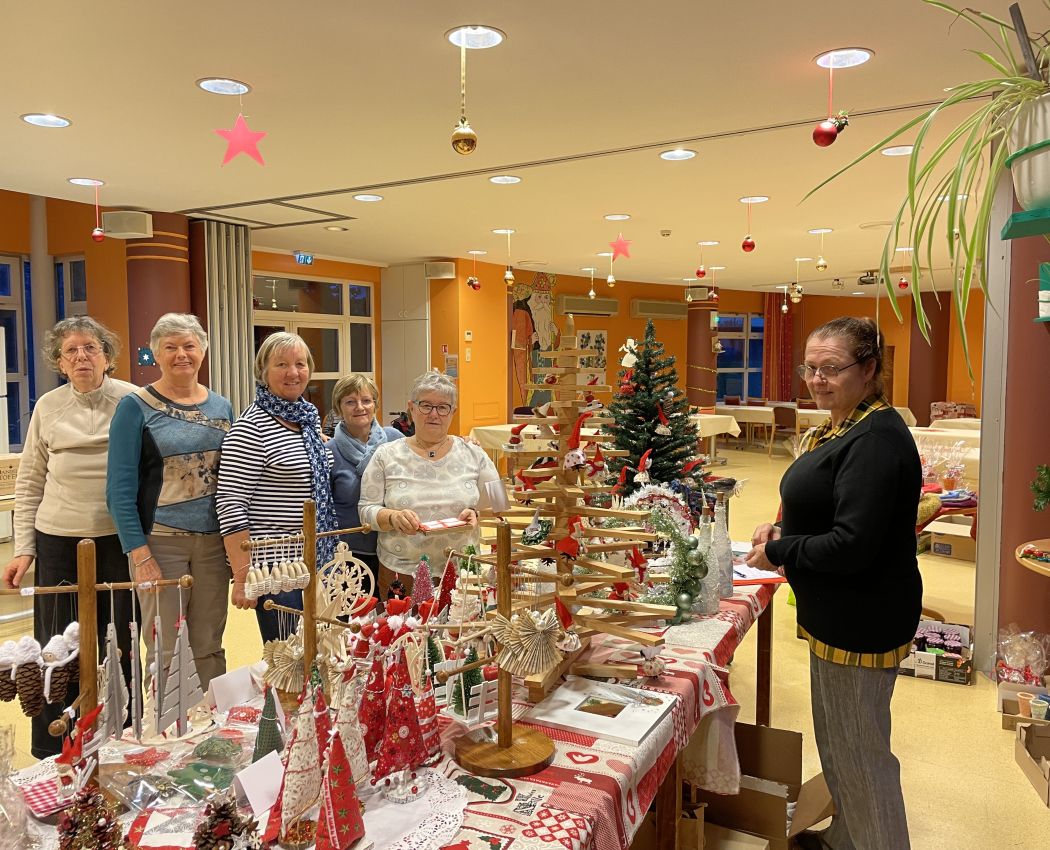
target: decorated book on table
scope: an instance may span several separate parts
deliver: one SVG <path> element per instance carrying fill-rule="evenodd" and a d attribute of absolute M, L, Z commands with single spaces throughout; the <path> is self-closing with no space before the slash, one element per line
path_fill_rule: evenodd
<path fill-rule="evenodd" d="M 677 697 L 663 693 L 594 681 L 570 676 L 563 685 L 552 692 L 546 699 L 532 707 L 524 716 L 523 720 L 574 732 L 583 729 L 597 737 L 630 745 L 640 744 L 671 709 Z"/>

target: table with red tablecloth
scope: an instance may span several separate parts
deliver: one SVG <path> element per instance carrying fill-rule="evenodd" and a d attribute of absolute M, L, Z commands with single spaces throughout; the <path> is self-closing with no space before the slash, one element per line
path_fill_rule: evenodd
<path fill-rule="evenodd" d="M 683 778 L 715 792 L 736 793 L 740 781 L 733 731 L 739 708 L 728 688 L 726 666 L 750 627 L 757 621 L 767 622 L 776 585 L 747 585 L 736 588 L 733 598 L 723 600 L 717 615 L 694 617 L 692 622 L 666 629 L 661 657 L 667 665 L 662 676 L 645 680 L 641 687 L 678 696 L 672 710 L 637 747 L 594 737 L 581 730 L 572 732 L 536 725 L 555 742 L 554 762 L 533 776 L 506 780 L 475 777 L 461 770 L 451 758 L 453 738 L 461 732 L 451 721 L 442 727 L 445 756 L 436 769 L 465 787 L 468 797 L 463 826 L 447 850 L 539 850 L 543 848 L 622 850 L 628 847 L 645 814 L 669 776 L 675 780 L 679 769 L 678 760 L 702 721 L 706 740 L 689 748 L 690 758 L 680 765 Z M 585 660 L 597 663 L 638 663 L 637 646 L 624 639 L 607 636 L 596 638 Z M 523 689 L 514 696 L 514 717 L 519 718 L 528 708 Z M 670 791 L 678 794 L 677 780 Z"/>

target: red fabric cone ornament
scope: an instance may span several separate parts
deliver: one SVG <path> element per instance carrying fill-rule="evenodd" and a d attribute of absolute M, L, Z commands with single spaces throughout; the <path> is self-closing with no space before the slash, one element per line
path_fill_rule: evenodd
<path fill-rule="evenodd" d="M 366 685 L 358 716 L 368 761 L 372 762 L 376 759 L 379 742 L 383 732 L 385 713 L 385 679 L 382 656 L 378 654 L 373 662 Z"/>
<path fill-rule="evenodd" d="M 684 465 L 682 469 L 683 473 L 687 474 L 697 467 L 702 465 L 704 461 L 700 459 L 696 459 L 688 462 Z"/>
<path fill-rule="evenodd" d="M 627 369 L 620 380 L 619 393 L 622 395 L 634 395 L 633 376 L 633 369 Z"/>
<path fill-rule="evenodd" d="M 425 760 L 425 753 L 404 653 L 400 650 L 388 676 L 389 684 L 385 721 L 377 755 L 377 765 L 371 781 L 374 785 L 382 778 L 398 771 L 418 766 Z"/>
<path fill-rule="evenodd" d="M 277 799 L 269 811 L 269 816 L 265 828 L 260 837 L 267 845 L 278 840 L 280 834 L 282 819 L 282 801 L 285 784 L 282 778 L 281 787 Z"/>
<path fill-rule="evenodd" d="M 419 723 L 425 757 L 424 764 L 434 763 L 440 757 L 441 751 L 440 731 L 437 720 L 437 710 L 432 680 L 426 676 L 423 686 L 423 693 L 415 697 L 416 711 Z"/>
<path fill-rule="evenodd" d="M 319 755 L 322 761 L 331 737 L 332 724 L 327 704 L 325 700 L 323 690 L 318 688 L 313 708 L 313 714 L 316 731 Z"/>
<path fill-rule="evenodd" d="M 435 600 L 432 598 L 418 605 L 418 611 L 420 619 L 422 623 L 427 623 L 435 608 Z"/>
<path fill-rule="evenodd" d="M 529 423 L 521 423 L 511 428 L 511 435 L 506 446 L 514 448 L 521 448 L 523 444 L 522 430 L 527 427 Z"/>
<path fill-rule="evenodd" d="M 634 569 L 640 583 L 644 583 L 647 569 L 647 560 L 636 545 L 632 550 L 628 557 L 629 562 Z"/>
<path fill-rule="evenodd" d="M 365 616 L 375 609 L 378 601 L 375 597 L 370 596 L 368 597 L 360 597 L 354 602 L 350 611 L 350 616 L 359 618 Z"/>
<path fill-rule="evenodd" d="M 593 458 L 587 462 L 588 469 L 587 478 L 595 478 L 605 473 L 606 467 L 604 456 L 601 451 L 600 445 L 596 444 Z"/>
<path fill-rule="evenodd" d="M 458 577 L 458 572 L 454 558 L 450 558 L 447 562 L 440 583 L 436 606 L 436 610 L 439 614 L 447 608 L 451 603 L 451 595 Z"/>
<path fill-rule="evenodd" d="M 387 617 L 392 616 L 398 616 L 403 617 L 409 610 L 411 605 L 411 601 L 407 599 L 389 599 L 385 604 L 385 613 Z"/>
<path fill-rule="evenodd" d="M 555 597 L 555 605 L 558 618 L 561 625 L 564 630 L 569 630 L 574 622 L 573 616 L 568 608 L 559 597 Z"/>
<path fill-rule="evenodd" d="M 568 449 L 563 460 L 563 468 L 568 469 L 580 469 L 586 465 L 586 456 L 581 447 L 581 432 L 584 421 L 594 414 L 591 412 L 585 412 L 578 417 L 574 425 L 572 433 L 567 442 Z"/>
<path fill-rule="evenodd" d="M 623 487 L 626 482 L 626 477 L 630 467 L 625 464 L 625 465 L 621 467 L 616 484 L 612 487 L 612 492 L 615 493 L 619 492 Z"/>
<path fill-rule="evenodd" d="M 318 820 L 315 850 L 347 850 L 354 842 L 363 837 L 365 832 L 361 809 L 348 759 L 338 731 L 334 736 L 321 790 L 321 808 Z"/>

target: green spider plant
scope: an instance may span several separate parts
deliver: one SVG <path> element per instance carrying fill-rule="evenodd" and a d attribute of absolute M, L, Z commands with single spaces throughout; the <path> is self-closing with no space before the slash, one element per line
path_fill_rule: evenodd
<path fill-rule="evenodd" d="M 909 160 L 906 197 L 901 202 L 887 236 L 879 269 L 897 319 L 902 317 L 890 269 L 897 245 L 911 245 L 911 288 L 917 323 L 928 341 L 931 324 L 919 297 L 924 275 L 929 270 L 929 288 L 933 289 L 933 249 L 935 241 L 947 240 L 955 305 L 966 364 L 973 378 L 964 320 L 974 279 L 986 293 L 986 253 L 995 188 L 1011 151 L 1007 142 L 1022 107 L 1050 91 L 1046 79 L 1050 58 L 1050 44 L 1045 35 L 1018 34 L 1011 23 L 973 9 L 958 9 L 937 0 L 921 1 L 969 22 L 986 36 L 994 47 L 993 53 L 969 50 L 995 71 L 992 77 L 948 88 L 948 97 L 892 132 L 809 192 L 803 200 L 900 137 L 918 126 Z M 963 103 L 974 107 L 974 111 L 953 128 L 931 153 L 924 152 L 923 143 L 946 109 Z M 1036 67 L 1031 71 L 1015 54 L 1010 39 L 1023 39 L 1032 49 Z M 1050 8 L 1050 0 L 1042 0 L 1045 7 Z M 899 241 L 903 228 L 906 242 Z"/>

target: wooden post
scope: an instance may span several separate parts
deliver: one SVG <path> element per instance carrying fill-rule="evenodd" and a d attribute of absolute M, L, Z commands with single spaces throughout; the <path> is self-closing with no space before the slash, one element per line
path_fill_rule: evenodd
<path fill-rule="evenodd" d="M 93 540 L 83 539 L 77 545 L 78 614 L 80 630 L 79 671 L 80 713 L 82 717 L 94 710 L 98 703 L 97 684 L 98 648 L 96 570 L 95 545 Z M 96 759 L 89 782 L 97 781 L 98 763 Z"/>
<path fill-rule="evenodd" d="M 304 674 L 305 680 L 309 681 L 317 650 L 316 643 L 316 607 L 317 567 L 316 544 L 317 540 L 316 517 L 316 504 L 311 498 L 303 503 L 304 560 L 309 574 L 309 581 L 303 592 L 303 628 Z"/>
<path fill-rule="evenodd" d="M 508 620 L 512 617 L 512 584 L 510 564 L 510 555 L 511 543 L 509 526 L 502 522 L 497 529 L 497 612 Z M 498 745 L 501 749 L 510 748 L 512 741 L 512 728 L 513 724 L 511 694 L 512 684 L 511 673 L 501 667 L 498 673 L 498 708 L 497 723 Z"/>

